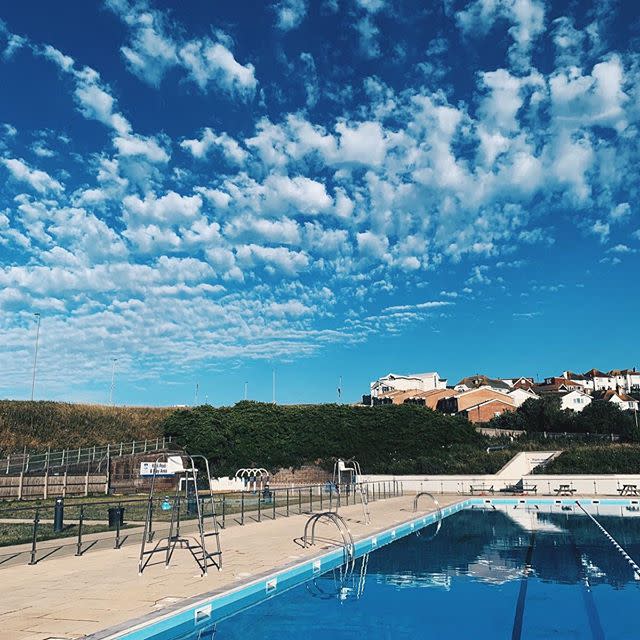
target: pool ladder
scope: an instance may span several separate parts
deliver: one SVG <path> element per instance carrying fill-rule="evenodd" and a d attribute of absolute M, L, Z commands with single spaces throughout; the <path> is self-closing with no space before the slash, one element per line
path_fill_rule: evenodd
<path fill-rule="evenodd" d="M 345 559 L 347 563 L 353 563 L 355 559 L 355 545 L 352 534 L 343 518 L 334 512 L 323 512 L 312 515 L 306 523 L 302 540 L 302 546 L 305 547 L 315 545 L 316 535 L 316 527 L 319 521 L 323 520 L 331 522 L 336 526 L 342 538 L 342 546 L 344 550 Z M 310 536 L 309 535 L 309 527 L 311 527 Z"/>

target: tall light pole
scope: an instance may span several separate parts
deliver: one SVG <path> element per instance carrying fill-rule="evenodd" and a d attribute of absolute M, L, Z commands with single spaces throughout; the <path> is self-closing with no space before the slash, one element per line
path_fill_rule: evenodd
<path fill-rule="evenodd" d="M 337 391 L 338 402 L 340 403 L 341 402 L 342 394 L 342 376 L 339 376 Z"/>
<path fill-rule="evenodd" d="M 275 367 L 272 372 L 272 403 L 276 405 L 276 372 Z"/>
<path fill-rule="evenodd" d="M 112 358 L 112 367 L 111 380 L 109 396 L 109 405 L 113 406 L 113 395 L 115 383 L 115 368 L 117 360 L 116 358 Z"/>
<path fill-rule="evenodd" d="M 34 314 L 37 319 L 37 326 L 35 344 L 34 358 L 32 378 L 31 395 L 31 400 L 33 403 L 34 397 L 35 382 L 36 374 L 37 359 L 38 351 L 39 335 L 41 316 L 40 312 Z"/>

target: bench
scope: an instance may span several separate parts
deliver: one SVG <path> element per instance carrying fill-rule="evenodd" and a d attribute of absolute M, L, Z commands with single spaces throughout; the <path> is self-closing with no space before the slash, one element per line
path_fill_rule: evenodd
<path fill-rule="evenodd" d="M 572 496 L 577 490 L 573 488 L 568 484 L 561 484 L 553 491 L 559 496 Z"/>
<path fill-rule="evenodd" d="M 621 496 L 639 496 L 640 493 L 636 484 L 623 484 L 622 488 L 618 488 L 618 492 L 619 492 Z"/>
<path fill-rule="evenodd" d="M 494 494 L 494 485 L 486 486 L 485 483 L 476 485 L 470 485 L 470 493 L 473 494 L 477 492 L 482 493 L 488 492 Z"/>
<path fill-rule="evenodd" d="M 537 494 L 537 485 L 529 485 L 521 483 L 518 483 L 513 485 L 508 485 L 501 490 L 501 492 L 511 493 L 518 494 L 533 493 Z"/>

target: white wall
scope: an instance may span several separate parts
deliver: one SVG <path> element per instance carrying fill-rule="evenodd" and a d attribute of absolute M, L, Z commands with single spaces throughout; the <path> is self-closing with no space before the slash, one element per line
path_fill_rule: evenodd
<path fill-rule="evenodd" d="M 486 475 L 400 475 L 396 476 L 388 475 L 369 475 L 363 476 L 364 481 L 379 482 L 387 482 L 395 480 L 403 483 L 404 492 L 413 492 L 424 491 L 435 493 L 469 494 L 471 485 L 477 486 L 484 483 L 487 488 L 493 486 L 496 497 L 500 490 L 523 479 L 525 485 L 537 485 L 538 495 L 556 495 L 554 490 L 561 484 L 568 484 L 577 490 L 575 495 L 600 495 L 619 496 L 618 488 L 625 484 L 636 484 L 640 490 L 640 474 L 632 475 L 528 475 L 510 478 L 488 474 Z"/>

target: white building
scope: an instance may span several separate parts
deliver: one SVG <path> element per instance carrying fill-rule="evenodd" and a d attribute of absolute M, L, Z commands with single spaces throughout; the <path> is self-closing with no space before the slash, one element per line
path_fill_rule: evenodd
<path fill-rule="evenodd" d="M 583 410 L 586 406 L 592 402 L 591 396 L 579 390 L 575 390 L 561 396 L 561 409 L 568 409 L 579 412 Z"/>
<path fill-rule="evenodd" d="M 390 373 L 370 383 L 371 396 L 375 398 L 393 391 L 406 391 L 410 390 L 427 391 L 438 389 L 446 389 L 447 379 L 441 379 L 437 372 L 403 375 Z"/>
<path fill-rule="evenodd" d="M 615 404 L 622 410 L 638 411 L 640 403 L 632 397 L 620 391 L 607 391 L 603 397 L 604 400 Z"/>
<path fill-rule="evenodd" d="M 531 399 L 539 399 L 540 396 L 528 389 L 517 388 L 511 391 L 506 394 L 511 397 L 515 403 L 516 407 L 520 407 L 526 400 Z"/>
<path fill-rule="evenodd" d="M 632 391 L 640 391 L 640 372 L 633 368 L 634 369 L 616 370 L 611 370 L 608 374 L 613 381 L 613 387 L 614 389 L 619 387 L 624 392 L 628 393 Z"/>

